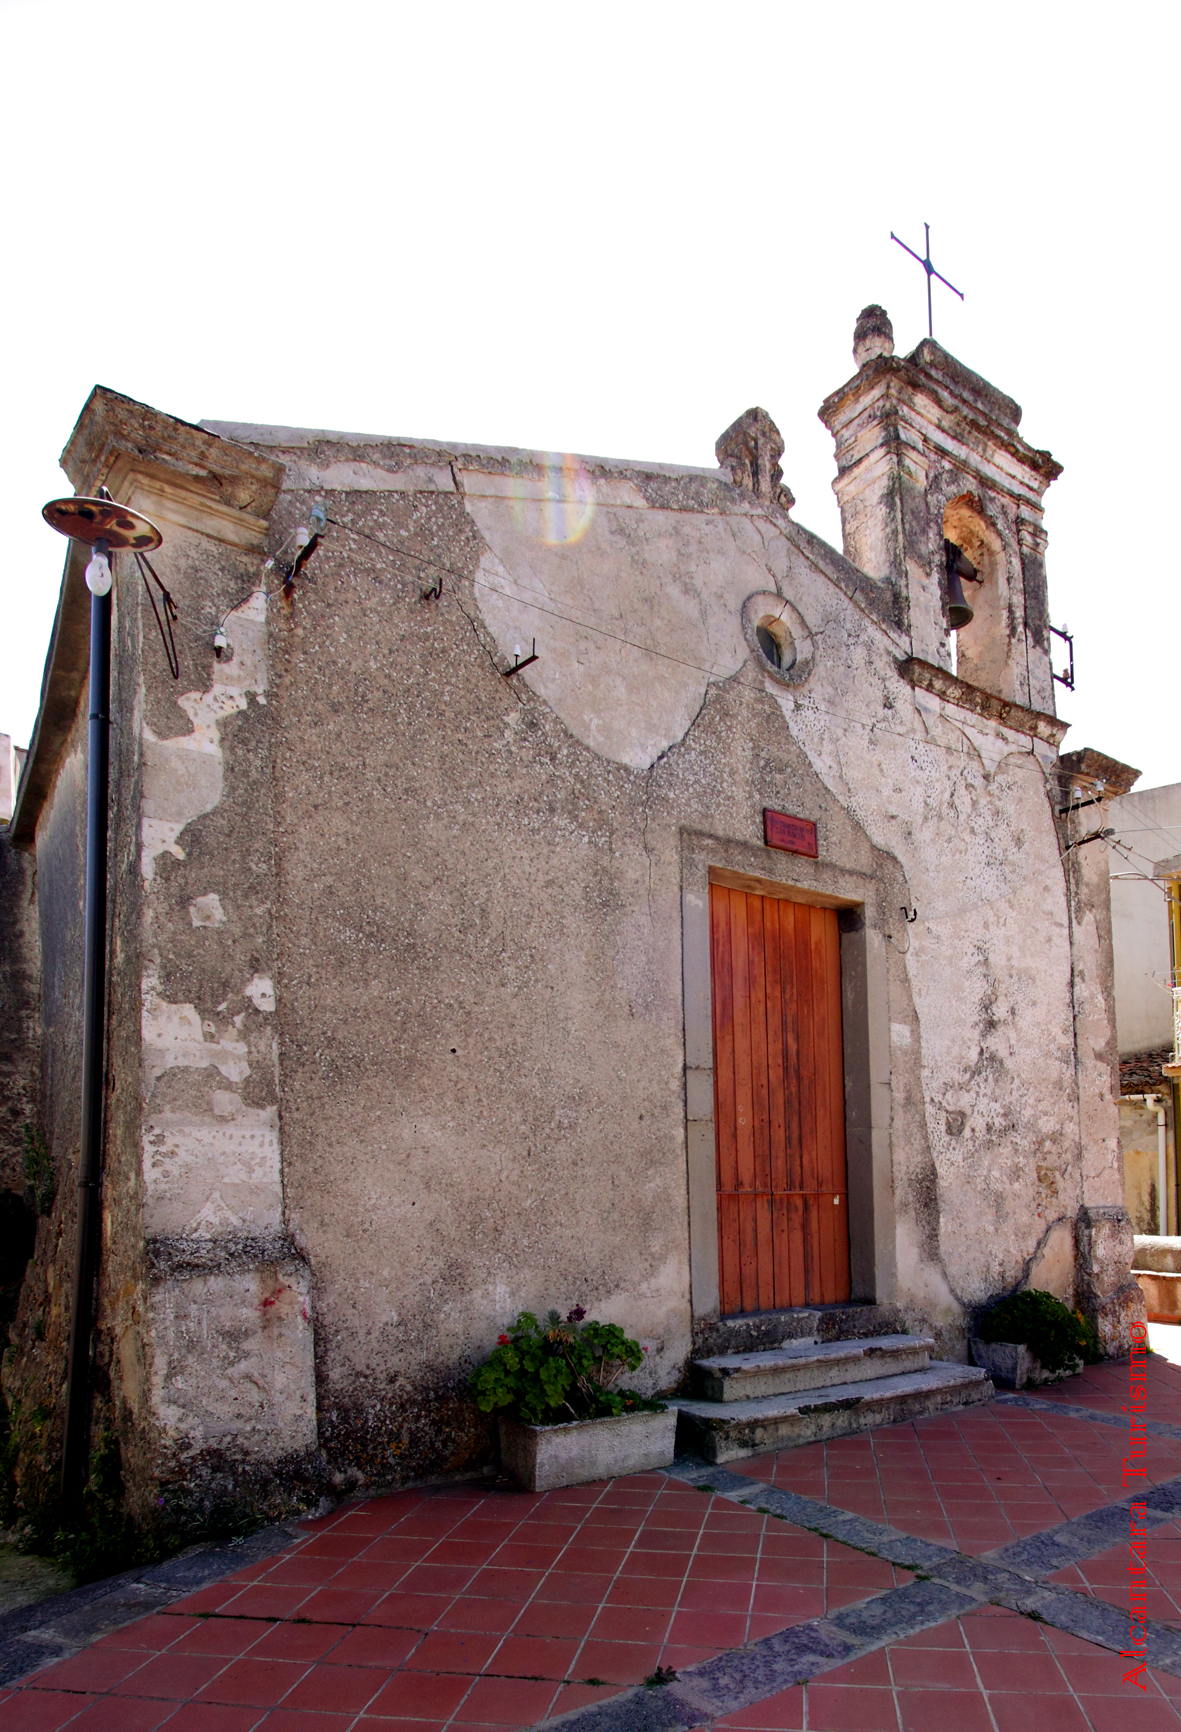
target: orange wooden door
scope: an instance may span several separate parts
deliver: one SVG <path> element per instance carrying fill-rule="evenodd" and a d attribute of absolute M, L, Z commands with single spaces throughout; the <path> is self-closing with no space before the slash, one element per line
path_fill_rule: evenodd
<path fill-rule="evenodd" d="M 835 911 L 711 884 L 710 895 L 715 1101 L 721 1311 L 723 1315 L 847 1300 L 850 1293 L 838 924 Z"/>

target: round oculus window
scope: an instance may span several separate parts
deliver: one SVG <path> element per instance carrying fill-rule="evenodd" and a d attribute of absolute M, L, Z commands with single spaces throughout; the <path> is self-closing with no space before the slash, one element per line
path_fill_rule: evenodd
<path fill-rule="evenodd" d="M 757 663 L 765 673 L 781 683 L 796 685 L 807 679 L 812 670 L 814 647 L 809 628 L 797 609 L 783 597 L 773 592 L 761 592 L 747 598 L 742 610 L 742 622 L 745 637 Z"/>
<path fill-rule="evenodd" d="M 765 661 L 777 672 L 789 671 L 796 661 L 795 640 L 781 618 L 773 615 L 767 615 L 758 621 L 755 631 L 757 645 Z"/>

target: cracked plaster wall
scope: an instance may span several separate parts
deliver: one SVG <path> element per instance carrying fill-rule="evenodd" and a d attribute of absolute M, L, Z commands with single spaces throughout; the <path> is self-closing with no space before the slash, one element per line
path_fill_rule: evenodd
<path fill-rule="evenodd" d="M 653 1386 L 678 1376 L 690 1334 L 679 909 L 680 833 L 691 829 L 758 846 L 764 804 L 817 819 L 823 857 L 871 873 L 919 915 L 889 930 L 893 1175 L 899 1303 L 962 1354 L 965 1310 L 1029 1277 L 1075 1298 L 1074 1217 L 1088 1192 L 1080 1156 L 1069 924 L 1043 745 L 903 684 L 895 667 L 906 643 L 811 557 L 811 541 L 782 514 L 711 478 L 587 472 L 567 541 L 550 532 L 571 525 L 571 483 L 520 459 L 436 461 L 430 490 L 375 485 L 398 450 L 301 448 L 295 485 L 275 510 L 276 544 L 317 497 L 334 520 L 274 637 L 285 1182 L 292 1222 L 315 1270 L 322 1437 L 340 1472 L 435 1471 L 478 1459 L 485 1440 L 447 1399 L 517 1308 L 582 1303 L 642 1337 Z M 777 591 L 798 608 L 814 637 L 815 674 L 792 690 L 755 667 L 741 629 L 741 604 L 752 591 Z M 537 639 L 538 661 L 510 681 L 500 674 Z M 360 465 L 367 484 L 347 493 L 325 485 Z"/>
<path fill-rule="evenodd" d="M 230 647 L 220 661 L 212 653 L 212 629 L 193 634 L 177 691 L 147 655 L 141 838 L 144 907 L 142 981 L 142 1232 L 152 1255 L 146 1298 L 149 1351 L 146 1394 L 157 1442 L 157 1472 L 170 1482 L 201 1470 L 220 1470 L 222 1457 L 272 1462 L 313 1452 L 316 1442 L 309 1276 L 286 1234 L 280 1141 L 273 949 L 270 754 L 267 724 L 267 607 L 257 557 L 233 554 L 202 537 L 173 535 L 167 540 L 171 579 L 184 615 L 219 617 Z"/>
<path fill-rule="evenodd" d="M 760 852 L 764 805 L 816 820 L 822 858 L 873 883 L 887 973 L 895 1300 L 961 1353 L 965 1310 L 1025 1278 L 1075 1296 L 1074 1217 L 1111 1203 L 1104 1112 L 1080 1129 L 1075 1047 L 1080 1027 L 1102 1065 L 1103 968 L 1072 997 L 1071 944 L 1094 910 L 1069 909 L 1046 781 L 1051 752 L 900 680 L 896 663 L 908 650 L 877 587 L 787 517 L 711 472 L 571 462 L 560 473 L 519 453 L 465 453 L 301 433 L 255 441 L 291 459 L 268 536 L 280 548 L 315 499 L 326 502 L 330 527 L 285 600 L 263 599 L 258 558 L 189 523 L 168 527 L 166 575 L 188 622 L 179 687 L 164 677 L 154 639 L 125 701 L 133 815 L 121 828 L 124 872 L 142 848 L 121 936 L 125 986 L 138 1003 L 121 1069 L 143 1080 L 121 1096 L 106 1317 L 115 1396 L 131 1416 L 143 1487 L 324 1453 L 339 1485 L 458 1470 L 487 1459 L 489 1431 L 463 1393 L 463 1377 L 519 1308 L 580 1303 L 642 1338 L 649 1388 L 679 1377 L 691 1338 L 680 908 L 684 837 Z M 805 621 L 816 658 L 810 678 L 792 687 L 762 670 L 743 631 L 742 604 L 752 593 L 780 594 Z M 77 818 L 77 754 L 64 760 L 45 835 Z M 538 660 L 508 681 L 502 672 L 536 640 Z M 231 655 L 215 662 L 211 634 L 224 619 Z"/>

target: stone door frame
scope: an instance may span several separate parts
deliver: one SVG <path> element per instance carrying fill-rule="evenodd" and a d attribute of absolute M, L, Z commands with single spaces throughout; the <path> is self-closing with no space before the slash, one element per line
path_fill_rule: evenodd
<path fill-rule="evenodd" d="M 851 1300 L 884 1304 L 895 1298 L 896 1263 L 890 1132 L 890 1057 L 885 925 L 880 882 L 873 876 L 818 860 L 692 831 L 681 831 L 681 867 L 687 1159 L 691 1308 L 695 1326 L 718 1318 L 719 1294 L 709 897 L 709 882 L 838 909 L 841 927 L 841 977 L 849 1213 Z"/>

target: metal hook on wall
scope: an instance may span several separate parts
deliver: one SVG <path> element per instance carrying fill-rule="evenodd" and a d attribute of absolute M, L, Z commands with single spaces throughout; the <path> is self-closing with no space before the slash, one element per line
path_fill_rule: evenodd
<path fill-rule="evenodd" d="M 522 659 L 519 645 L 515 647 L 513 666 L 503 671 L 503 677 L 510 678 L 539 659 L 536 650 L 536 639 L 533 638 L 531 653 Z"/>

